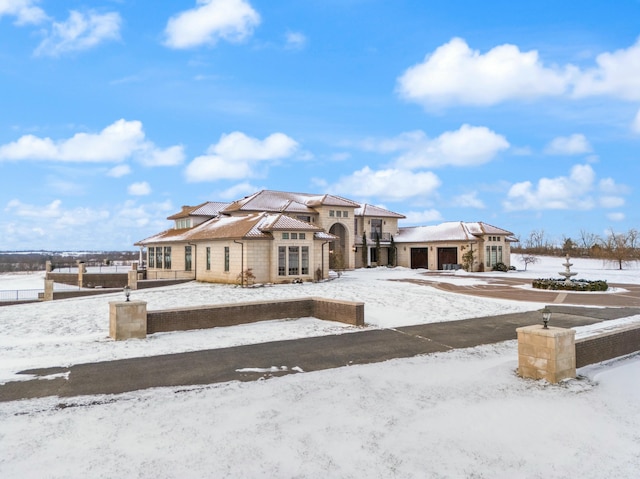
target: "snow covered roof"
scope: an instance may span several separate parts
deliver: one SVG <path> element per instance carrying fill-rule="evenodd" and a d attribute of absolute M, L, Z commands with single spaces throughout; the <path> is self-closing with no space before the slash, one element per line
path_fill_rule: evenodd
<path fill-rule="evenodd" d="M 380 207 L 368 204 L 364 204 L 354 211 L 355 216 L 367 217 L 382 217 L 401 218 L 399 219 L 406 218 L 404 215 L 390 211 Z"/>
<path fill-rule="evenodd" d="M 312 208 L 319 206 L 327 206 L 358 207 L 358 203 L 333 195 L 317 195 L 301 193 L 296 193 L 267 190 L 263 190 L 244 198 L 233 202 L 223 211 L 227 213 L 238 211 L 260 211 L 294 213 L 303 213 L 312 214 L 317 212 Z"/>
<path fill-rule="evenodd" d="M 182 206 L 182 210 L 178 213 L 172 215 L 167 218 L 169 220 L 173 220 L 190 217 L 191 216 L 197 216 L 214 217 L 219 215 L 221 210 L 227 207 L 230 203 L 214 202 L 206 202 L 195 206 Z"/>
<path fill-rule="evenodd" d="M 497 227 L 480 222 L 447 222 L 437 225 L 410 227 L 403 227 L 399 228 L 399 232 L 394 238 L 395 242 L 399 243 L 420 242 L 456 241 L 476 241 L 485 235 L 498 235 L 505 236 L 506 241 L 514 241 L 513 233 Z"/>
<path fill-rule="evenodd" d="M 273 239 L 271 231 L 307 231 L 315 234 L 316 239 L 323 239 L 334 240 L 336 236 L 324 233 L 321 228 L 283 214 L 272 214 L 263 212 L 259 213 L 233 217 L 227 216 L 213 218 L 201 224 L 189 229 L 171 229 L 137 242 L 136 246 L 140 246 L 171 242 L 185 242 L 224 239 Z"/>

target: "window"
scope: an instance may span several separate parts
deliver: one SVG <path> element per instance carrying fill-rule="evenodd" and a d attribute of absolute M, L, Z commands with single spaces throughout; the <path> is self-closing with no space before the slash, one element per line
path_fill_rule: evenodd
<path fill-rule="evenodd" d="M 354 218 L 354 233 L 357 238 L 358 235 L 358 219 L 356 218 Z"/>
<path fill-rule="evenodd" d="M 209 271 L 211 270 L 211 249 L 210 247 L 206 247 L 206 270 Z"/>
<path fill-rule="evenodd" d="M 343 217 L 347 218 L 348 216 L 348 211 L 343 211 Z"/>
<path fill-rule="evenodd" d="M 154 268 L 155 266 L 155 249 L 154 247 L 150 247 L 149 249 L 148 247 L 148 264 L 149 268 Z"/>
<path fill-rule="evenodd" d="M 382 220 L 380 219 L 371 219 L 371 238 L 375 240 L 376 236 L 377 235 L 382 236 Z"/>
<path fill-rule="evenodd" d="M 301 274 L 305 275 L 310 273 L 309 272 L 309 249 L 307 246 L 303 246 L 302 248 L 301 246 Z"/>
<path fill-rule="evenodd" d="M 336 212 L 336 216 L 338 217 L 342 217 L 342 212 L 343 211 L 339 210 L 337 211 Z"/>
<path fill-rule="evenodd" d="M 329 217 L 334 217 L 335 215 L 335 211 L 333 210 L 329 210 Z"/>
<path fill-rule="evenodd" d="M 282 238 L 283 240 L 288 239 L 289 239 L 289 234 L 288 232 L 284 232 L 283 234 L 282 232 Z"/>
<path fill-rule="evenodd" d="M 286 274 L 286 247 L 282 246 L 281 245 L 278 249 L 278 275 L 281 276 L 285 276 Z"/>
<path fill-rule="evenodd" d="M 164 268 L 167 269 L 171 269 L 171 247 L 169 246 L 170 247 L 165 246 L 164 249 Z"/>
<path fill-rule="evenodd" d="M 499 263 L 503 263 L 503 250 L 502 246 L 493 245 L 491 246 L 486 246 L 485 254 L 486 258 L 485 257 L 487 267 L 492 267 Z"/>
<path fill-rule="evenodd" d="M 156 268 L 160 269 L 162 268 L 163 256 L 163 248 L 161 247 L 156 247 Z"/>
<path fill-rule="evenodd" d="M 311 216 L 305 215 L 299 215 L 295 217 L 298 218 L 296 219 L 303 221 L 308 222 L 306 223 L 311 223 Z"/>
<path fill-rule="evenodd" d="M 296 233 L 291 233 L 291 239 L 298 239 L 298 234 Z"/>
<path fill-rule="evenodd" d="M 299 239 L 302 240 L 306 239 L 306 234 L 304 233 L 299 233 L 298 236 Z"/>
<path fill-rule="evenodd" d="M 299 275 L 299 247 L 292 246 L 288 248 L 289 257 L 288 274 L 291 275 Z"/>
<path fill-rule="evenodd" d="M 225 272 L 229 272 L 230 261 L 229 254 L 229 247 L 227 246 L 228 247 L 224 247 L 224 270 Z"/>
<path fill-rule="evenodd" d="M 298 276 L 299 274 L 308 275 L 309 273 L 309 247 L 305 246 L 301 247 L 297 246 L 278 246 L 278 276 Z"/>
<path fill-rule="evenodd" d="M 185 247 L 185 271 L 191 271 L 192 269 L 192 246 L 188 245 L 186 246 Z"/>

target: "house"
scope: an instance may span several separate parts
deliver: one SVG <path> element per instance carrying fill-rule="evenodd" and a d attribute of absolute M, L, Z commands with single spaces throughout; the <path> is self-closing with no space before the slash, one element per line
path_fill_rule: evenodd
<path fill-rule="evenodd" d="M 467 248 L 476 252 L 474 270 L 490 267 L 498 261 L 508 263 L 512 233 L 483 223 L 446 223 L 442 225 L 411 228 L 400 228 L 397 223 L 405 216 L 379 207 L 328 194 L 320 195 L 263 190 L 231 203 L 206 202 L 196 206 L 183 206 L 180 212 L 168 217 L 175 227 L 135 243 L 142 249 L 146 248 L 147 278 L 152 279 L 194 279 L 211 282 L 234 283 L 253 281 L 260 283 L 277 283 L 326 279 L 330 269 L 351 269 L 368 266 L 395 265 L 436 270 L 449 268 L 462 262 L 462 257 Z"/>

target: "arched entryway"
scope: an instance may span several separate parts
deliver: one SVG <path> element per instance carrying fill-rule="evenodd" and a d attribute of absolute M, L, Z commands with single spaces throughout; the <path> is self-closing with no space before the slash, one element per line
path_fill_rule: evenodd
<path fill-rule="evenodd" d="M 347 240 L 348 232 L 344 225 L 337 223 L 329 228 L 329 233 L 338 237 L 338 238 L 330 243 L 329 250 L 330 254 L 329 259 L 331 269 L 338 270 L 347 269 L 349 266 L 349 249 L 347 248 L 348 242 Z"/>

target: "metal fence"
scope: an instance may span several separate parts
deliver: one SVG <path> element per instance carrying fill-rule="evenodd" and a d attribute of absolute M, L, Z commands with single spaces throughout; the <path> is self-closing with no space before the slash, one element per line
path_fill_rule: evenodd
<path fill-rule="evenodd" d="M 0 290 L 0 302 L 38 300 L 40 296 L 44 294 L 44 291 L 41 289 L 32 289 L 28 290 Z"/>

